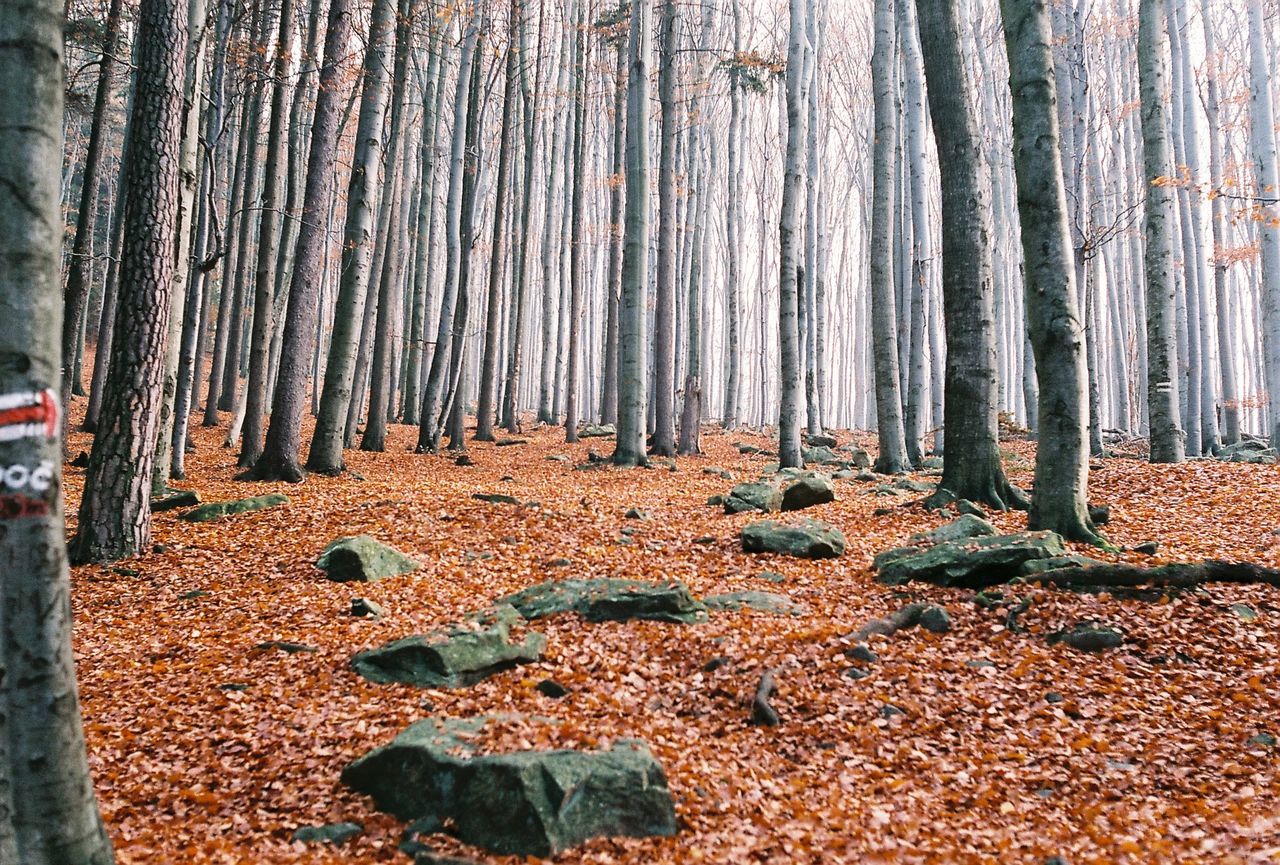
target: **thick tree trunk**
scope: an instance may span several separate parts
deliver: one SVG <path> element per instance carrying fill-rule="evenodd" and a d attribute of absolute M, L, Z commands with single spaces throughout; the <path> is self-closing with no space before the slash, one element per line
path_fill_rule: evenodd
<path fill-rule="evenodd" d="M 151 529 L 150 492 L 159 416 L 173 278 L 182 115 L 182 95 L 187 43 L 187 8 L 185 0 L 146 0 L 140 11 L 137 87 L 131 124 L 135 130 L 126 171 L 129 194 L 125 212 L 118 313 L 112 346 L 111 371 L 104 399 L 100 429 L 93 446 L 80 509 L 78 534 L 72 544 L 72 558 L 79 563 L 111 561 L 141 553 L 149 546 Z"/>
<path fill-rule="evenodd" d="M 0 138 L 0 402 L 7 414 L 0 450 L 0 463 L 6 466 L 0 535 L 0 715 L 0 862 L 27 865 L 111 865 L 113 854 L 95 802 L 82 731 L 71 640 L 71 609 L 63 514 L 61 426 L 58 407 L 62 303 L 59 263 L 63 226 L 58 178 L 63 152 L 63 4 L 57 0 L 7 0 L 0 8 L 0 113 L 6 122 Z M 155 66 L 156 54 L 170 53 L 165 66 L 180 76 L 185 14 L 145 0 L 138 14 L 142 34 L 153 39 L 158 52 L 144 52 L 143 76 Z M 152 104 L 153 89 L 144 86 L 144 104 Z M 180 79 L 170 79 L 175 93 Z"/>
<path fill-rule="evenodd" d="M 960 46 L 960 12 L 956 0 L 917 0 L 917 12 L 931 117 L 941 165 L 943 319 L 947 348 L 944 417 L 944 468 L 940 488 L 999 509 L 1026 504 L 1024 496 L 1007 482 L 1001 463 L 999 449 L 991 222 L 987 190 L 981 176 L 982 160 L 981 138 L 972 106 L 971 84 Z"/>
<path fill-rule="evenodd" d="M 1048 0 L 1002 0 L 1003 25 L 1009 60 L 1014 132 L 1014 157 L 1024 258 L 1025 298 L 1029 334 L 1036 358 L 1039 383 L 1039 442 L 1036 461 L 1034 494 L 1028 521 L 1031 528 L 1053 530 L 1072 540 L 1099 542 L 1088 514 L 1087 494 L 1089 459 L 1086 401 L 1087 376 L 1061 161 L 1058 156 L 1059 134 L 1052 35 Z"/>

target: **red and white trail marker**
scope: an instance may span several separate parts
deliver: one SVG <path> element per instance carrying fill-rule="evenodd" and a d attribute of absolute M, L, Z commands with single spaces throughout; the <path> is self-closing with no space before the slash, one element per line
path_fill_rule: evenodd
<path fill-rule="evenodd" d="M 0 395 L 0 443 L 27 438 L 54 438 L 58 435 L 60 412 L 57 395 L 50 388 L 38 391 L 23 392 Z"/>

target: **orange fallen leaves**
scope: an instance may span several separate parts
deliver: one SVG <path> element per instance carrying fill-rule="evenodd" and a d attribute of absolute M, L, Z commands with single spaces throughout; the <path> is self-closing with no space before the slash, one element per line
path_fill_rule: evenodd
<path fill-rule="evenodd" d="M 1280 593 L 1262 587 L 1214 586 L 1158 604 L 1036 589 L 1018 634 L 1004 628 L 1004 610 L 980 610 L 963 591 L 908 586 L 905 593 L 876 584 L 866 568 L 872 556 L 941 521 L 913 506 L 874 516 L 887 500 L 868 494 L 872 485 L 840 480 L 837 501 L 812 511 L 843 529 L 850 546 L 841 559 L 815 562 L 744 555 L 736 535 L 750 515 L 726 516 L 703 502 L 731 484 L 700 470 L 713 464 L 748 479 L 770 460 L 740 455 L 731 442 L 755 436 L 707 433 L 704 457 L 679 459 L 680 471 L 577 471 L 546 456 L 609 450 L 609 440 L 565 446 L 558 430 L 533 431 L 526 446 L 470 445 L 473 467 L 458 467 L 450 457 L 411 455 L 413 430 L 394 426 L 388 454 L 348 453 L 355 476 L 310 478 L 300 486 L 236 483 L 233 454 L 218 447 L 222 431 L 196 428 L 189 483 L 209 500 L 284 490 L 291 505 L 210 524 L 187 524 L 168 513 L 155 518 L 160 551 L 118 569 L 81 567 L 73 573 L 77 655 L 88 742 L 102 807 L 122 863 L 407 863 L 396 847 L 402 825 L 338 784 L 342 766 L 423 716 L 519 713 L 481 734 L 481 747 L 599 747 L 618 737 L 645 738 L 667 769 L 683 830 L 673 839 L 596 840 L 553 860 L 559 863 L 1037 862 L 1056 854 L 1072 862 L 1269 862 L 1280 847 L 1280 754 L 1247 741 L 1263 730 L 1280 735 Z M 684 580 L 697 595 L 746 589 L 784 592 L 811 609 L 805 617 L 723 612 L 694 627 L 645 622 L 587 625 L 571 614 L 537 623 L 550 639 L 546 659 L 457 692 L 374 685 L 355 676 L 346 662 L 358 650 L 455 621 L 491 598 L 549 579 L 602 576 Z M 1280 564 L 1280 548 L 1262 541 L 1280 522 L 1280 470 L 1209 462 L 1162 468 L 1115 458 L 1093 473 L 1094 497 L 1113 511 L 1106 534 L 1117 545 L 1160 540 L 1159 562 L 1221 557 Z M 329 584 L 310 564 L 328 540 L 369 533 L 426 564 L 418 573 L 369 585 Z M 845 634 L 915 598 L 946 605 L 956 627 L 940 637 L 911 631 L 873 643 L 880 659 L 860 681 L 846 677 Z M 1094 657 L 1045 643 L 1045 635 L 1087 618 L 1122 625 L 1128 638 L 1123 648 Z M 751 728 L 748 707 L 761 670 L 778 666 L 780 728 Z M 365 833 L 339 849 L 291 843 L 294 827 L 341 820 L 363 823 Z M 436 835 L 439 851 L 492 863 L 540 860 L 493 857 Z M 390 611 L 382 621 L 347 616 L 351 597 L 367 596 Z M 505 493 L 540 506 L 491 504 L 470 499 L 474 491 Z M 1016 442 L 1015 480 L 1028 483 L 1029 446 Z M 306 644 L 316 652 L 253 651 L 272 640 Z M 535 689 L 547 677 L 569 690 L 553 701 Z M 67 469 L 71 513 L 79 494 L 81 472 Z M 1260 616 L 1247 624 L 1228 607 L 1247 602 Z M 996 514 L 1003 530 L 1026 526 L 1021 514 Z M 649 520 L 624 520 L 628 506 L 648 511 Z M 784 575 L 781 586 L 757 578 L 764 569 Z M 71 453 L 89 445 L 77 433 Z M 730 663 L 704 671 L 715 656 Z"/>

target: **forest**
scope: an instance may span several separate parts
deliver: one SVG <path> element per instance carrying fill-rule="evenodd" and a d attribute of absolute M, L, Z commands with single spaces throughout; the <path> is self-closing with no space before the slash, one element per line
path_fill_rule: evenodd
<path fill-rule="evenodd" d="M 0 0 L 0 865 L 686 863 L 1280 863 L 1280 414 L 1268 402 L 1280 388 L 1280 3 L 1275 0 Z"/>

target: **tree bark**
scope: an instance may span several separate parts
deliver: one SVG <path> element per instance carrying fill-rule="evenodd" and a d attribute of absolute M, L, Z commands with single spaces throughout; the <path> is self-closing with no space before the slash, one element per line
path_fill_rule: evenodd
<path fill-rule="evenodd" d="M 1009 60 L 1014 136 L 1014 157 L 1024 259 L 1025 295 L 1028 330 L 1035 355 L 1039 389 L 1039 429 L 1034 492 L 1028 522 L 1030 528 L 1053 530 L 1072 540 L 1100 542 L 1088 514 L 1087 494 L 1089 461 L 1085 356 L 1061 162 L 1052 33 L 1048 0 L 1002 0 L 1003 25 Z"/>
<path fill-rule="evenodd" d="M 939 488 L 998 509 L 1026 506 L 1025 497 L 1006 480 L 999 453 L 991 218 L 987 189 L 981 177 L 982 148 L 972 101 L 971 84 L 960 46 L 960 11 L 956 0 L 916 1 L 930 112 L 941 165 L 943 319 L 946 341 L 943 477 Z"/>
<path fill-rule="evenodd" d="M 63 229 L 58 170 L 63 157 L 63 5 L 57 0 L 13 0 L 0 6 L 0 116 L 6 120 L 0 132 L 0 395 L 7 414 L 0 439 L 0 464 L 7 466 L 0 494 L 0 715 L 0 862 L 27 865 L 111 865 L 113 854 L 96 805 L 86 755 L 74 670 L 70 592 L 62 501 L 62 451 L 58 396 L 63 357 L 60 348 L 63 309 L 59 265 Z M 152 37 L 180 75 L 185 13 L 145 0 L 138 15 L 142 33 Z M 144 50 L 144 75 L 155 65 L 155 53 Z"/>

